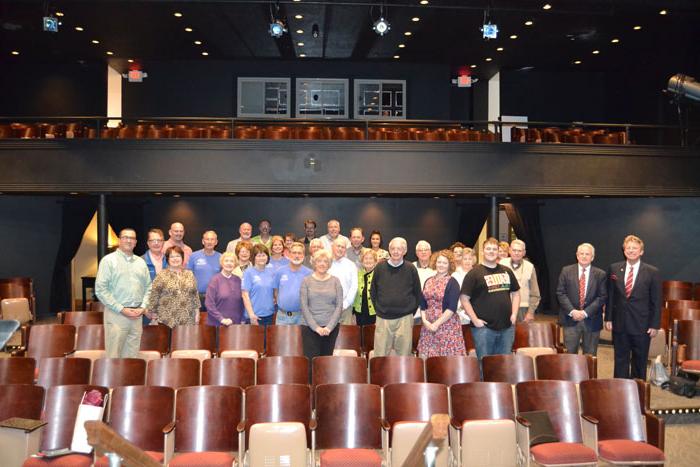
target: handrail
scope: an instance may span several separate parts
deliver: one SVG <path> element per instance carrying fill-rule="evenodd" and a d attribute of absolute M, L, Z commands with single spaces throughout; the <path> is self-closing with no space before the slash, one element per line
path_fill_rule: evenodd
<path fill-rule="evenodd" d="M 422 467 L 426 466 L 431 467 L 435 466 L 435 450 L 440 443 L 447 438 L 450 420 L 448 414 L 433 414 L 430 420 L 421 432 L 404 462 L 401 467 Z"/>
<path fill-rule="evenodd" d="M 104 423 L 100 421 L 86 421 L 85 426 L 88 438 L 88 443 L 95 448 L 95 453 L 110 453 L 115 454 L 122 459 L 125 465 L 129 466 L 152 467 L 162 467 L 162 465 L 143 451 L 125 439 Z"/>

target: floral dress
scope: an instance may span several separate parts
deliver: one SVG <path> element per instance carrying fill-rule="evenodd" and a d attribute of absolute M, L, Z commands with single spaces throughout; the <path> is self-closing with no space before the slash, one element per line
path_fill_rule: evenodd
<path fill-rule="evenodd" d="M 196 280 L 191 270 L 185 270 L 178 273 L 167 268 L 156 275 L 151 287 L 148 309 L 155 317 L 155 319 L 171 328 L 183 324 L 195 324 L 196 315 L 199 311 L 200 303 Z"/>
<path fill-rule="evenodd" d="M 443 323 L 435 333 L 422 326 L 418 347 L 419 355 L 426 358 L 436 356 L 466 355 L 465 347 L 460 320 L 458 314 L 454 313 L 449 320 Z M 446 290 L 451 277 L 447 275 L 442 277 L 433 276 L 426 280 L 423 291 L 424 298 L 427 305 L 425 309 L 427 320 L 434 323 L 443 313 L 443 302 Z"/>

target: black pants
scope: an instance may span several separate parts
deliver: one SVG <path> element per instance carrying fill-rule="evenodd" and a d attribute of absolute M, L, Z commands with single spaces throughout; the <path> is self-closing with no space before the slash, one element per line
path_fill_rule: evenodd
<path fill-rule="evenodd" d="M 647 362 L 650 343 L 650 337 L 646 334 L 637 335 L 624 333 L 619 333 L 613 332 L 614 358 L 614 378 L 636 378 L 646 381 Z"/>
<path fill-rule="evenodd" d="M 368 313 L 356 313 L 353 311 L 354 315 L 356 319 L 356 324 L 360 326 L 375 324 L 376 320 L 376 315 L 371 315 Z"/>
<path fill-rule="evenodd" d="M 302 327 L 302 335 L 304 355 L 309 359 L 309 383 L 311 383 L 311 377 L 313 362 L 313 358 L 317 356 L 328 356 L 332 355 L 335 346 L 335 342 L 339 332 L 339 325 L 336 325 L 332 332 L 327 336 L 321 336 L 306 325 Z"/>

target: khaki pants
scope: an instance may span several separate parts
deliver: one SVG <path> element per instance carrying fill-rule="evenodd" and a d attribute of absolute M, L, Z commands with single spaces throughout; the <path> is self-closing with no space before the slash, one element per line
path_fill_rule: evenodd
<path fill-rule="evenodd" d="M 393 348 L 395 354 L 400 355 L 408 356 L 412 355 L 412 342 L 413 314 L 409 314 L 403 317 L 395 319 L 384 319 L 377 317 L 376 322 L 374 346 L 374 356 L 387 356 Z"/>
<path fill-rule="evenodd" d="M 341 312 L 341 316 L 339 320 L 339 324 L 351 325 L 355 325 L 356 324 L 354 315 L 353 314 L 353 307 L 351 304 L 351 306 L 345 309 Z"/>
<path fill-rule="evenodd" d="M 142 320 L 140 316 L 136 319 L 130 319 L 121 314 L 117 314 L 110 310 L 104 310 L 104 325 L 106 358 L 134 358 L 138 357 L 142 332 Z"/>

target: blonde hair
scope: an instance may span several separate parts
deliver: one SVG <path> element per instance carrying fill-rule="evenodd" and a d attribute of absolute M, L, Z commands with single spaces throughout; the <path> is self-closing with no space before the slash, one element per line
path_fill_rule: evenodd
<path fill-rule="evenodd" d="M 626 236 L 623 242 L 623 249 L 626 245 L 626 244 L 631 242 L 636 243 L 640 245 L 641 250 L 644 250 L 644 243 L 642 239 L 634 235 L 631 235 L 631 234 Z"/>
<path fill-rule="evenodd" d="M 323 258 L 327 260 L 329 265 L 332 264 L 332 258 L 331 254 L 328 250 L 324 249 L 319 249 L 321 250 L 318 250 L 313 254 L 311 264 L 315 267 L 316 263 L 319 259 Z"/>
<path fill-rule="evenodd" d="M 230 257 L 234 259 L 234 265 L 238 265 L 238 259 L 235 253 L 231 251 L 227 251 L 221 254 L 220 261 L 219 261 L 221 266 L 223 267 L 224 259 L 228 258 Z"/>

